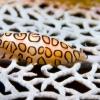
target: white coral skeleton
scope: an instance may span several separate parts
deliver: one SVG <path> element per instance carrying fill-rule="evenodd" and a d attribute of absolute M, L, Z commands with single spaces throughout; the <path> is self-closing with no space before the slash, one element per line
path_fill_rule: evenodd
<path fill-rule="evenodd" d="M 38 98 L 48 98 L 60 100 L 77 100 L 84 99 L 82 100 L 89 99 L 95 99 L 99 100 L 100 96 L 100 64 L 97 62 L 83 64 L 79 63 L 75 64 L 72 68 L 68 68 L 65 66 L 59 65 L 58 68 L 54 68 L 54 67 L 50 65 L 38 66 L 29 65 L 27 66 L 21 66 L 16 63 L 16 60 L 13 60 L 9 66 L 5 67 L 0 67 L 0 99 L 3 100 L 10 100 L 14 99 L 21 98 L 28 100 L 32 100 Z M 20 32 L 38 32 L 38 33 L 54 37 L 60 40 L 68 43 L 75 46 L 78 49 L 82 48 L 87 54 L 100 56 L 100 15 L 96 11 L 100 12 L 100 8 L 92 8 L 89 10 L 80 9 L 80 11 L 77 7 L 73 10 L 66 10 L 62 8 L 54 8 L 53 4 L 48 6 L 48 5 L 43 8 L 42 4 L 36 3 L 38 4 L 33 4 L 33 6 L 29 6 L 17 4 L 13 5 L 4 4 L 4 5 L 0 7 L 0 32 L 7 32 L 11 31 Z M 19 87 L 23 89 L 19 89 L 16 85 L 16 83 Z M 81 16 L 79 17 L 76 15 L 80 14 Z M 77 87 L 73 87 L 74 84 Z M 78 88 L 81 87 L 83 88 Z"/>

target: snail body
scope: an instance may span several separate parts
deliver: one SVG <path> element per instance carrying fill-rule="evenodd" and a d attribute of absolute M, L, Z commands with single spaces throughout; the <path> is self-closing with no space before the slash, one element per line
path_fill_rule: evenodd
<path fill-rule="evenodd" d="M 72 66 L 74 63 L 84 61 L 88 58 L 87 57 L 82 51 L 79 51 L 70 47 L 70 46 L 65 43 L 58 40 L 54 38 L 49 37 L 45 35 L 41 35 L 34 33 L 12 33 L 8 32 L 10 33 L 5 33 L 1 34 L 0 39 L 0 58 L 3 59 L 9 59 L 7 60 L 14 59 L 22 59 L 26 61 L 28 62 L 26 63 L 39 64 L 41 65 L 50 64 L 54 66 L 61 65 Z"/>

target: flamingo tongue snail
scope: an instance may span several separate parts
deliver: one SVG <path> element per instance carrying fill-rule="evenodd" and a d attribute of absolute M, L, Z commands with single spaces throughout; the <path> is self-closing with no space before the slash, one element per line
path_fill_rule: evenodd
<path fill-rule="evenodd" d="M 26 61 L 29 63 L 35 64 L 36 63 L 42 65 L 46 64 L 50 64 L 54 66 L 60 65 L 65 65 L 69 67 L 71 67 L 74 63 L 78 62 L 85 61 L 87 60 L 87 56 L 83 53 L 82 49 L 81 51 L 77 51 L 77 50 L 72 48 L 68 45 L 63 42 L 57 40 L 57 39 L 49 37 L 44 35 L 40 35 L 35 33 L 12 33 L 8 32 L 10 33 L 4 33 L 0 35 L 0 58 L 3 59 L 10 59 L 8 60 L 15 59 L 22 59 Z"/>

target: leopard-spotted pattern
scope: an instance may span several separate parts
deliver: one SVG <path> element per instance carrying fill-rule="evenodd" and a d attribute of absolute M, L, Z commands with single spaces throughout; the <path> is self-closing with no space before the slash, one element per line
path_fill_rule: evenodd
<path fill-rule="evenodd" d="M 25 60 L 29 63 L 35 64 L 35 63 L 43 65 L 44 64 L 50 64 L 54 66 L 60 65 L 60 64 L 68 66 L 72 66 L 73 64 L 77 62 L 86 60 L 86 55 L 81 51 L 77 51 L 77 50 L 72 48 L 68 45 L 63 42 L 58 41 L 57 39 L 48 37 L 49 36 L 42 35 L 42 36 L 38 34 L 34 33 L 4 33 L 0 35 L 0 51 L 2 55 L 0 55 L 1 59 L 21 59 Z"/>

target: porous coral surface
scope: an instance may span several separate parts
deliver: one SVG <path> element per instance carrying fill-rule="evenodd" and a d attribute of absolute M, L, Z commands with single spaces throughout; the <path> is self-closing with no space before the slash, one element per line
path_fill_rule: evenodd
<path fill-rule="evenodd" d="M 64 66 L 60 65 L 56 68 L 50 65 L 38 66 L 40 65 L 32 65 L 22 66 L 17 64 L 16 60 L 12 60 L 12 62 L 6 62 L 6 64 L 1 62 L 0 71 L 0 100 L 48 100 L 88 100 L 86 99 L 93 100 L 99 100 L 100 98 L 100 64 L 95 62 L 91 63 L 79 63 L 75 64 L 72 68 L 67 68 L 67 66 Z M 72 9 L 66 9 L 62 7 L 62 8 L 56 5 L 37 2 L 38 3 L 33 3 L 32 5 L 20 4 L 5 4 L 0 6 L 0 32 L 6 32 L 10 31 L 17 32 L 37 32 L 40 34 L 44 34 L 49 36 L 54 37 L 71 45 L 77 49 L 78 49 L 82 48 L 87 55 L 100 55 L 100 8 L 93 7 L 90 9 L 86 9 L 78 8 L 78 6 Z"/>

